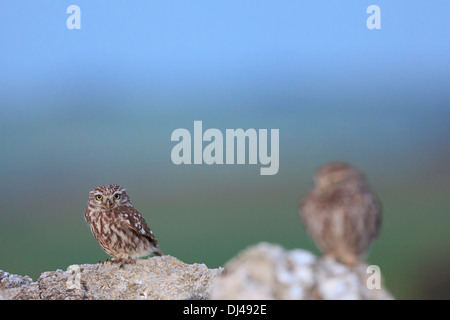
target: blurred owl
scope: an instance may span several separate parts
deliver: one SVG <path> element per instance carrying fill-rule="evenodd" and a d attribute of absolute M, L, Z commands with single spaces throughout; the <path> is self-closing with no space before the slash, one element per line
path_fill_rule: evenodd
<path fill-rule="evenodd" d="M 315 186 L 309 195 L 300 204 L 300 216 L 307 231 L 323 254 L 348 265 L 354 265 L 363 260 L 370 247 L 371 243 L 378 237 L 381 225 L 382 209 L 381 204 L 371 191 L 364 174 L 352 165 L 342 162 L 332 162 L 319 167 L 314 175 Z"/>
<path fill-rule="evenodd" d="M 102 248 L 108 255 L 113 256 L 112 261 L 122 263 L 127 262 L 128 258 L 132 259 L 146 256 L 152 253 L 161 257 L 162 253 L 158 248 L 158 242 L 142 216 L 133 206 L 127 193 L 126 189 L 118 185 L 112 184 L 97 187 L 90 192 L 88 201 L 85 212 L 85 218 L 95 238 Z"/>

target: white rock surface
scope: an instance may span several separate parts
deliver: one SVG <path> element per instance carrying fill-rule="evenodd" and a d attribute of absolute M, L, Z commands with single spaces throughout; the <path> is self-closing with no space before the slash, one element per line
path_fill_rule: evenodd
<path fill-rule="evenodd" d="M 369 289 L 366 282 L 371 273 L 367 273 L 367 265 L 363 264 L 353 267 L 348 267 L 330 259 L 318 258 L 309 252 L 301 249 L 296 249 L 288 251 L 278 245 L 266 243 L 261 243 L 243 251 L 225 265 L 225 270 L 223 274 L 215 279 L 211 293 L 211 299 L 328 299 L 392 299 L 391 295 L 384 289 Z"/>

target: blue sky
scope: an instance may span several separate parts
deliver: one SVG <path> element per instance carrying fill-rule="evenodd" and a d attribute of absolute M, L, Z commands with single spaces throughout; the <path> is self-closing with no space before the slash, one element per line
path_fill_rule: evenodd
<path fill-rule="evenodd" d="M 362 145 L 369 150 L 397 150 L 429 148 L 448 139 L 449 130 L 444 121 L 450 114 L 448 85 L 450 81 L 450 29 L 447 17 L 450 11 L 450 2 L 396 1 L 251 1 L 81 1 L 3 1 L 0 5 L 0 109 L 3 115 L 0 119 L 11 132 L 26 136 L 33 130 L 53 130 L 73 139 L 76 132 L 84 132 L 84 139 L 88 139 L 99 127 L 105 130 L 116 127 L 118 122 L 132 127 L 139 122 L 146 138 L 156 133 L 164 140 L 177 127 L 191 127 L 194 120 L 204 120 L 206 126 L 224 128 L 250 127 L 281 128 L 282 140 L 296 146 L 302 143 L 310 148 L 322 148 L 326 158 L 343 145 L 342 154 L 368 154 L 357 146 Z M 381 30 L 370 30 L 366 28 L 367 6 L 377 4 L 381 10 Z M 73 3 L 81 8 L 81 30 L 68 30 L 66 9 Z M 53 147 L 55 135 L 49 134 L 40 138 L 43 144 Z M 143 136 L 134 135 L 122 141 L 139 141 Z M 84 149 L 83 139 L 77 138 L 77 148 Z M 16 145 L 17 140 L 7 140 L 8 145 Z M 370 140 L 370 144 L 364 144 L 362 137 Z"/>
<path fill-rule="evenodd" d="M 449 1 L 421 1 L 352 1 L 343 2 L 329 1 L 303 2 L 299 1 L 116 1 L 3 1 L 0 5 L 0 101 L 15 102 L 21 101 L 29 108 L 40 106 L 23 102 L 24 96 L 39 97 L 55 94 L 65 95 L 84 86 L 97 89 L 100 94 L 154 95 L 198 99 L 246 93 L 250 95 L 273 90 L 281 95 L 292 96 L 299 92 L 318 94 L 327 90 L 376 97 L 383 95 L 389 97 L 410 92 L 420 99 L 428 95 L 441 100 L 450 79 L 450 30 L 447 17 L 450 11 Z M 375 3 L 381 7 L 382 30 L 367 30 L 366 25 L 366 7 Z M 66 29 L 67 8 L 72 3 L 81 8 L 81 30 Z M 174 100 L 171 104 L 180 104 Z"/>

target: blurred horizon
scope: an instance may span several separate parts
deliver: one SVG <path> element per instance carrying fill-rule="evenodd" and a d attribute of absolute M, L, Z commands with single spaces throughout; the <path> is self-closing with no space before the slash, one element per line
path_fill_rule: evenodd
<path fill-rule="evenodd" d="M 380 265 L 387 288 L 399 299 L 450 298 L 444 286 L 450 279 L 446 267 L 450 265 L 450 138 L 450 59 L 450 30 L 446 16 L 450 9 L 449 1 L 435 1 L 432 5 L 418 1 L 376 1 L 381 10 L 381 30 L 368 30 L 366 25 L 368 1 L 349 0 L 344 3 L 276 1 L 173 1 L 169 4 L 151 1 L 57 1 L 25 1 L 0 3 L 0 195 L 0 270 L 32 277 L 35 281 L 43 271 L 67 268 L 70 264 L 96 263 L 107 258 L 91 234 L 83 215 L 89 191 L 99 185 L 115 183 L 126 187 L 135 207 L 142 213 L 160 242 L 162 251 L 188 263 L 204 263 L 209 267 L 219 267 L 246 247 L 261 241 L 276 242 L 287 248 L 303 248 L 319 254 L 300 223 L 296 205 L 312 189 L 314 169 L 333 159 L 347 161 L 363 170 L 384 205 L 383 228 L 368 257 L 368 263 Z M 171 161 L 171 133 L 179 127 L 192 131 L 194 120 L 203 120 L 203 129 L 280 129 L 280 168 L 275 176 L 259 176 L 260 165 L 174 165 Z M 81 7 L 81 30 L 66 29 L 66 8 L 73 3 Z"/>

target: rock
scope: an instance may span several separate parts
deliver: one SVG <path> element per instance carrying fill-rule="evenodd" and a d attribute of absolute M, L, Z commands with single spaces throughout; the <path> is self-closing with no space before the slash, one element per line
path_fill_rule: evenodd
<path fill-rule="evenodd" d="M 121 266 L 113 263 L 72 265 L 65 271 L 59 270 L 42 273 L 36 282 L 27 276 L 19 276 L 0 271 L 0 299 L 133 299 L 162 299 L 166 300 L 183 299 L 392 299 L 391 295 L 382 287 L 381 274 L 379 278 L 380 289 L 369 289 L 370 285 L 377 284 L 376 278 L 372 279 L 372 270 L 365 263 L 351 268 L 330 259 L 318 258 L 311 253 L 301 249 L 287 250 L 278 245 L 264 243 L 260 243 L 245 250 L 229 261 L 224 268 L 209 269 L 203 264 L 187 264 L 169 255 L 144 259 L 139 259 L 132 263 Z"/>
<path fill-rule="evenodd" d="M 25 299 L 33 299 L 36 295 L 36 283 L 33 283 L 31 278 L 27 276 L 24 277 L 6 272 L 0 270 L 0 299 L 12 299 L 17 295 L 21 295 Z"/>
<path fill-rule="evenodd" d="M 32 279 L 30 277 L 26 276 L 24 277 L 8 273 L 0 270 L 0 290 L 16 288 L 30 285 L 32 283 Z"/>
<path fill-rule="evenodd" d="M 102 264 L 94 264 L 72 265 L 65 271 L 59 270 L 43 273 L 35 283 L 30 278 L 13 275 L 0 271 L 0 295 L 7 299 L 124 299 L 208 299 L 210 286 L 213 278 L 222 272 L 222 269 L 209 269 L 203 264 L 196 264 L 188 265 L 171 256 L 167 255 L 160 257 L 154 257 L 147 259 L 138 259 L 135 263 L 122 265 L 108 263 Z"/>
<path fill-rule="evenodd" d="M 371 277 L 373 273 L 369 265 L 361 264 L 354 267 L 349 267 L 327 258 L 318 258 L 308 251 L 297 249 L 288 251 L 280 246 L 266 243 L 260 243 L 243 251 L 225 265 L 224 273 L 214 280 L 210 299 L 343 299 L 392 299 L 391 295 L 382 287 L 369 289 L 372 285 L 377 283 L 376 277 Z M 381 275 L 378 275 L 378 283 L 381 284 Z"/>

